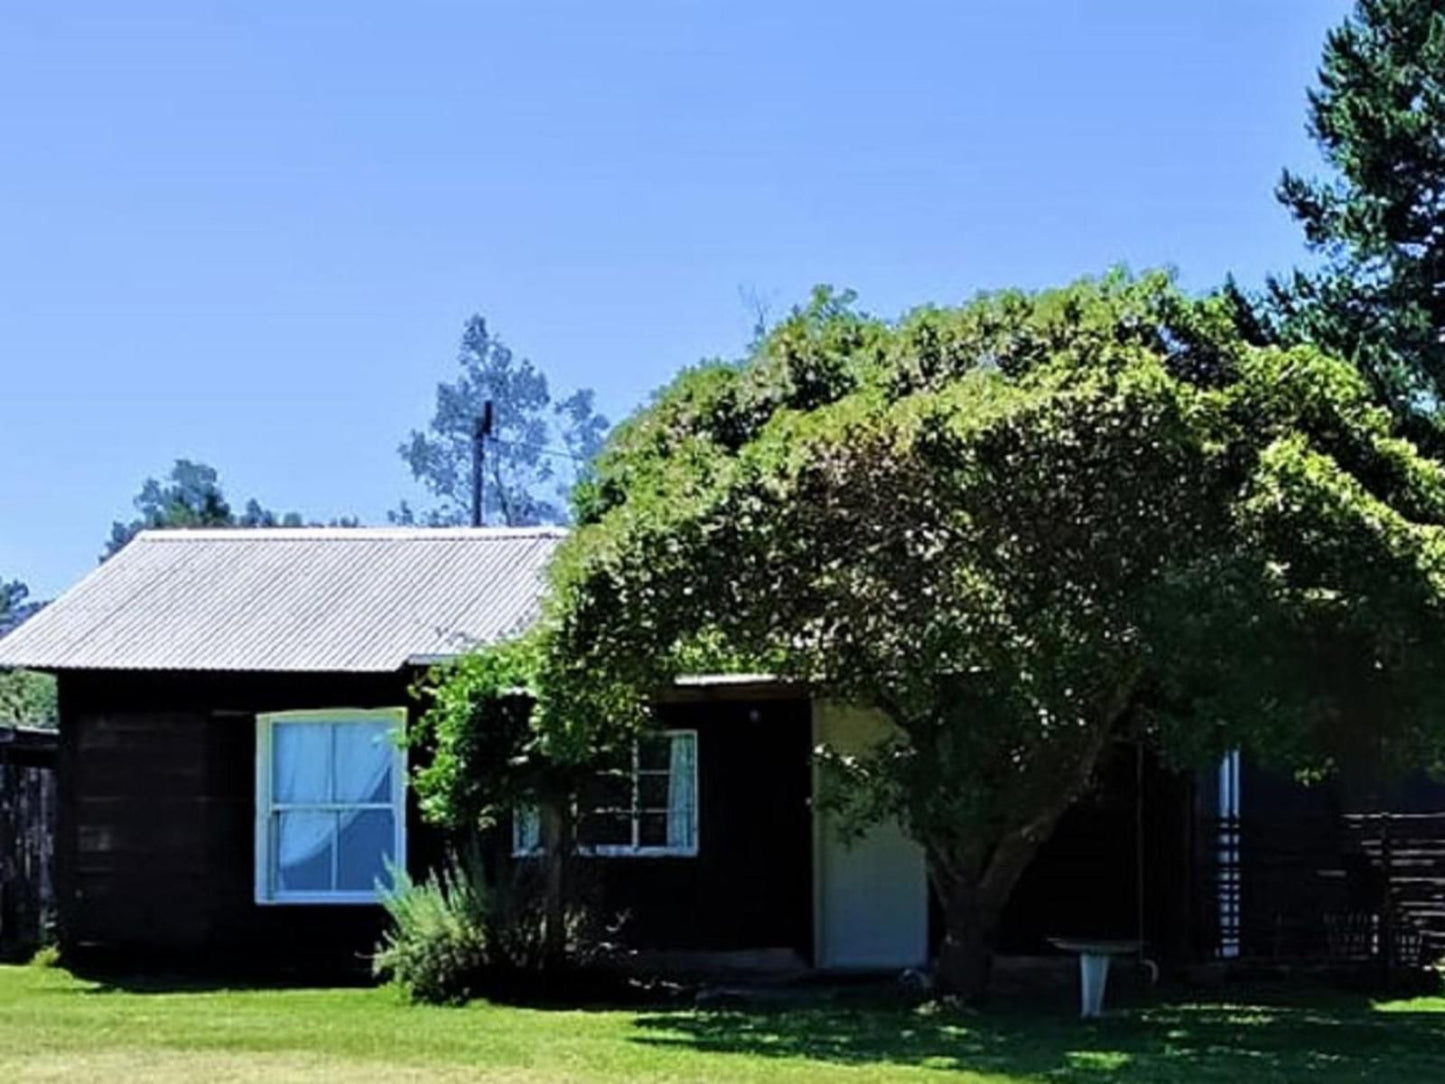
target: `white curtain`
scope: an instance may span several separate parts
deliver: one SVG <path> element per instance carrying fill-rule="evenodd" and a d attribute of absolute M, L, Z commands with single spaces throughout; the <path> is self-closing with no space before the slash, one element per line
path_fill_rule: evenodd
<path fill-rule="evenodd" d="M 513 852 L 519 855 L 533 853 L 541 848 L 541 820 L 539 811 L 536 807 L 525 806 L 515 809 L 513 816 Z"/>
<path fill-rule="evenodd" d="M 691 850 L 695 843 L 695 736 L 691 734 L 674 734 L 671 738 L 671 753 L 669 771 L 667 832 L 667 846 L 671 849 Z"/>
<path fill-rule="evenodd" d="M 392 803 L 392 772 L 397 749 L 388 723 L 337 723 L 333 729 L 333 763 L 334 797 L 335 802 Z M 336 817 L 336 844 L 339 849 L 336 866 L 336 881 L 331 888 L 352 891 L 368 891 L 379 880 L 386 884 L 385 863 L 394 859 L 392 842 L 394 838 L 393 813 L 361 808 L 342 809 Z"/>
<path fill-rule="evenodd" d="M 273 783 L 272 802 L 281 806 L 332 803 L 390 803 L 395 752 L 387 723 L 280 723 L 272 729 Z M 328 861 L 323 883 L 319 871 L 302 869 L 335 846 L 341 832 L 363 811 L 357 808 L 339 811 L 295 811 L 278 814 L 276 832 L 276 871 L 278 887 L 311 890 L 333 889 L 334 863 Z"/>
<path fill-rule="evenodd" d="M 391 803 L 391 769 L 394 759 L 394 748 L 388 724 L 367 722 L 335 724 L 333 728 L 334 782 L 333 802 L 342 803 Z"/>
<path fill-rule="evenodd" d="M 285 723 L 272 726 L 272 801 L 276 804 L 307 804 L 328 802 L 331 789 L 330 726 L 322 723 Z M 275 832 L 277 888 L 325 889 L 330 887 L 329 862 L 324 883 L 320 883 L 314 873 L 308 876 L 304 867 L 329 849 L 335 834 L 335 816 L 329 813 L 297 812 L 277 814 Z"/>

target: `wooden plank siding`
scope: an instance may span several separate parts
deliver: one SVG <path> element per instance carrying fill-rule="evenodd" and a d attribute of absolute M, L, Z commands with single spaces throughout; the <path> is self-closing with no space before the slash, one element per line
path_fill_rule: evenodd
<path fill-rule="evenodd" d="M 701 698 L 662 706 L 663 726 L 697 730 L 699 853 L 693 857 L 629 857 L 585 859 L 601 879 L 603 906 L 610 914 L 623 915 L 622 939 L 639 948 L 707 952 L 784 949 L 805 963 L 813 961 L 813 941 L 810 708 L 806 698 L 776 698 L 767 700 Z"/>
<path fill-rule="evenodd" d="M 61 735 L 60 835 L 57 868 L 61 936 L 66 949 L 75 955 L 153 961 L 159 965 L 320 971 L 361 969 L 385 922 L 380 906 L 258 905 L 254 899 L 255 716 L 261 712 L 328 707 L 380 707 L 406 704 L 410 675 L 206 675 L 171 673 L 117 674 L 79 672 L 60 675 Z M 414 806 L 408 814 L 409 871 L 421 875 L 434 863 L 442 841 L 422 824 Z"/>
<path fill-rule="evenodd" d="M 235 674 L 65 672 L 60 677 L 62 786 L 58 876 L 62 940 L 73 954 L 205 967 L 361 969 L 385 924 L 381 907 L 365 905 L 259 905 L 253 900 L 255 716 L 261 712 L 334 707 L 383 707 L 406 703 L 412 675 Z M 642 948 L 713 951 L 786 948 L 806 962 L 812 955 L 809 703 L 803 697 L 734 700 L 700 697 L 662 706 L 664 724 L 698 730 L 699 855 L 692 858 L 590 858 L 607 915 L 626 915 L 623 938 Z M 413 803 L 408 816 L 408 872 L 421 877 L 443 856 L 445 840 L 422 822 Z"/>

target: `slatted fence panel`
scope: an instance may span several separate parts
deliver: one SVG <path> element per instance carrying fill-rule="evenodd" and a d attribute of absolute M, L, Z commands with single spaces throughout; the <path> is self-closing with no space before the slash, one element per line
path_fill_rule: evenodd
<path fill-rule="evenodd" d="M 53 881 L 57 795 L 54 747 L 27 748 L 22 755 L 8 747 L 0 748 L 0 955 L 22 954 L 41 942 L 54 913 L 55 897 Z"/>
<path fill-rule="evenodd" d="M 1216 955 L 1271 959 L 1355 962 L 1380 957 L 1384 926 L 1393 922 L 1397 961 L 1407 963 L 1445 959 L 1445 812 L 1400 814 L 1316 812 L 1249 816 L 1211 822 L 1216 842 L 1205 859 L 1213 868 L 1214 891 L 1203 916 L 1216 931 Z"/>

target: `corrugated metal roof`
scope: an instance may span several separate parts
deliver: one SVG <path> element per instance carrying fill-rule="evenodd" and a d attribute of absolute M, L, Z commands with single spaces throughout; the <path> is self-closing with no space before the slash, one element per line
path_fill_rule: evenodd
<path fill-rule="evenodd" d="M 434 660 L 518 633 L 538 616 L 543 568 L 564 533 L 554 528 L 400 528 L 250 529 L 146 531 L 35 616 L 0 640 L 0 666 L 39 669 L 142 669 L 252 671 L 394 671 L 410 661 Z"/>

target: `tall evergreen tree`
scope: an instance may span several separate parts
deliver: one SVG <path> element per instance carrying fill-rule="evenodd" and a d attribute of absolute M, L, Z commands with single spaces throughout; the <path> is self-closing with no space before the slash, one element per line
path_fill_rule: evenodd
<path fill-rule="evenodd" d="M 242 512 L 237 514 L 223 491 L 217 471 L 209 465 L 178 458 L 163 480 L 148 477 L 132 503 L 140 517 L 127 522 L 115 521 L 101 559 L 105 560 L 117 552 L 142 530 L 165 528 L 248 527 L 298 527 L 310 525 L 298 512 L 278 513 L 263 506 L 254 498 L 247 501 Z M 347 527 L 360 525 L 353 516 L 331 520 L 331 526 Z"/>
<path fill-rule="evenodd" d="M 1270 281 L 1267 331 L 1286 342 L 1311 341 L 1356 363 L 1380 397 L 1417 422 L 1440 414 L 1445 388 L 1445 132 L 1445 0 L 1359 0 L 1353 13 L 1327 37 L 1317 83 L 1309 92 L 1309 128 L 1333 174 L 1314 180 L 1286 171 L 1276 193 L 1303 227 L 1309 246 L 1324 258 L 1319 268 Z"/>

